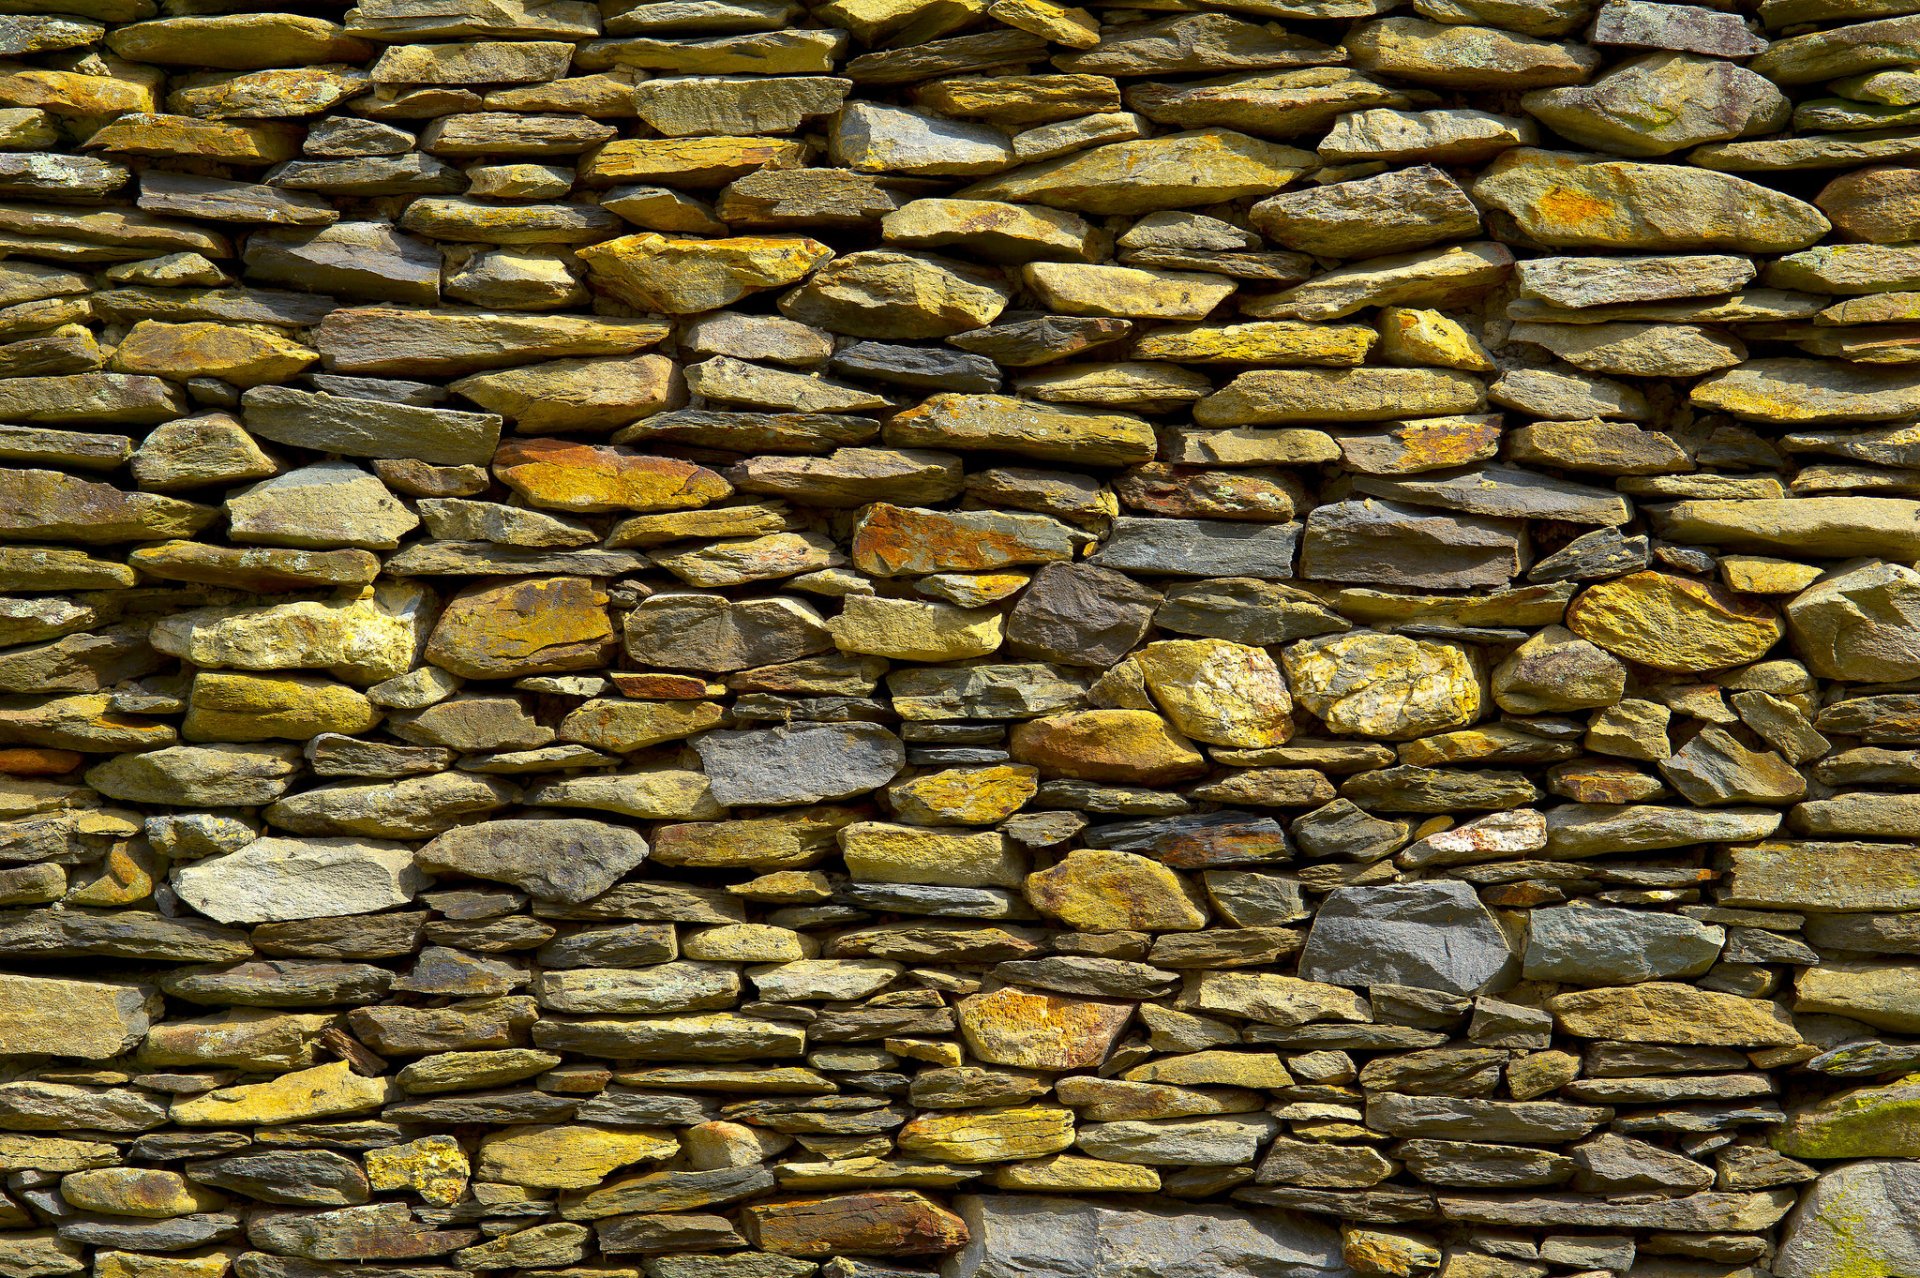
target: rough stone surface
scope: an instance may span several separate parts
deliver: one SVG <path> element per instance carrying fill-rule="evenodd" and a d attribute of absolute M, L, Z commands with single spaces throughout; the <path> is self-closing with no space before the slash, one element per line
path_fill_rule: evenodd
<path fill-rule="evenodd" d="M 373 0 L 285 12 L 212 0 L 21 0 L 0 24 L 0 1278 L 458 1278 L 1030 1278 L 1912 1278 L 1920 1057 L 1920 24 L 1915 0 L 1278 0 L 1073 6 L 1042 0 Z"/>

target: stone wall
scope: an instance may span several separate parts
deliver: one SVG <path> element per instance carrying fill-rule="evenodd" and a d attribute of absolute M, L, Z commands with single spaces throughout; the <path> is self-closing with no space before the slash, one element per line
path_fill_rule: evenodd
<path fill-rule="evenodd" d="M 270 13 L 219 0 L 6 0 L 0 52 L 0 1278 L 447 1278 L 512 1270 L 555 1278 L 1602 1278 L 1914 1278 L 1920 1267 L 1920 556 L 1920 11 L 1920 0 L 1607 0 L 1169 0 L 1092 10 L 1007 0 L 390 0 Z"/>

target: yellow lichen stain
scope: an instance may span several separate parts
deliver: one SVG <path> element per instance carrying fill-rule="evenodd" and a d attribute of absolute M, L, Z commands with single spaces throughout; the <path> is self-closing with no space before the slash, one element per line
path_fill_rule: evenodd
<path fill-rule="evenodd" d="M 1567 229 L 1573 229 L 1602 222 L 1612 217 L 1615 209 L 1605 201 L 1570 187 L 1556 185 L 1543 192 L 1535 202 L 1535 211 L 1542 220 L 1557 224 Z"/>

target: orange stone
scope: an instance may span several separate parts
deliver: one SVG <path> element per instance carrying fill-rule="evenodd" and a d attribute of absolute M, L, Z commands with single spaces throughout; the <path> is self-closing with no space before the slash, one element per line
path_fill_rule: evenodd
<path fill-rule="evenodd" d="M 612 656 L 614 633 L 606 608 L 608 596 L 594 581 L 580 576 L 516 579 L 467 587 L 450 601 L 431 633 L 425 655 L 429 662 L 464 678 L 500 679 L 594 668 L 606 664 Z"/>
<path fill-rule="evenodd" d="M 507 486 L 535 506 L 584 513 L 681 510 L 702 507 L 732 494 L 733 486 L 713 470 L 680 459 L 647 455 L 622 446 L 590 445 L 559 438 L 509 440 L 495 452 L 493 472 Z"/>
<path fill-rule="evenodd" d="M 1132 1006 L 1043 994 L 1009 986 L 994 991 L 968 996 L 956 1005 L 961 1031 L 973 1056 L 988 1063 L 1033 1069 L 1066 1070 L 1093 1068 L 1103 1062 L 1132 1015 Z"/>
<path fill-rule="evenodd" d="M 747 1236 L 760 1249 L 778 1254 L 818 1258 L 836 1255 L 897 1256 L 941 1254 L 959 1249 L 970 1239 L 965 1222 L 923 1195 L 912 1191 L 885 1190 L 751 1204 L 741 1211 Z"/>
<path fill-rule="evenodd" d="M 0 748 L 0 774 L 19 776 L 48 776 L 64 774 L 80 766 L 86 757 L 78 752 L 59 749 L 27 747 Z"/>
<path fill-rule="evenodd" d="M 856 526 L 850 547 L 854 564 L 863 573 L 879 576 L 991 570 L 1017 565 L 1072 560 L 1075 547 L 1065 526 L 1047 516 L 993 511 L 947 511 L 902 507 L 882 502 L 871 505 Z"/>
<path fill-rule="evenodd" d="M 1098 709 L 1049 716 L 1022 723 L 1011 734 L 1010 751 L 1015 761 L 1034 765 L 1047 774 L 1092 781 L 1142 785 L 1159 785 L 1205 775 L 1208 761 L 1160 715 L 1144 710 Z"/>
<path fill-rule="evenodd" d="M 629 698 L 664 700 L 698 700 L 714 694 L 705 680 L 695 676 L 655 672 L 632 672 L 617 671 L 606 673 L 621 694 Z"/>

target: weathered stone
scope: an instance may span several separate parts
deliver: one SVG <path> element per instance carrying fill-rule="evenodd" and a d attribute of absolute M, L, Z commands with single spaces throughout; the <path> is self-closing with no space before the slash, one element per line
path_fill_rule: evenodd
<path fill-rule="evenodd" d="M 4 992 L 8 1014 L 0 1024 L 0 1054 L 19 1055 L 46 1052 L 102 1059 L 115 1056 L 135 1046 L 146 1033 L 158 1013 L 157 992 L 151 985 L 7 974 L 0 977 L 0 992 Z"/>
<path fill-rule="evenodd" d="M 1643 572 L 1591 587 L 1577 598 L 1567 612 L 1567 627 L 1575 634 L 1623 658 L 1663 670 L 1704 671 L 1757 660 L 1781 638 L 1786 628 L 1772 608 L 1751 597 L 1741 597 L 1714 585 L 1659 572 Z"/>
<path fill-rule="evenodd" d="M 1227 1207 L 1197 1206 L 1130 1208 L 1043 1196 L 962 1194 L 955 1202 L 971 1238 L 950 1264 L 954 1278 L 1012 1278 L 1017 1274 L 1072 1272 L 1074 1268 L 1114 1274 L 1116 1278 L 1200 1278 L 1204 1275 L 1250 1275 L 1262 1272 L 1334 1273 L 1343 1267 L 1336 1232 L 1322 1223 L 1288 1213 L 1243 1211 Z"/>
<path fill-rule="evenodd" d="M 1770 1046 L 1791 1044 L 1800 1040 L 1790 1018 L 1774 1004 L 1669 982 L 1649 982 L 1632 986 L 1598 989 L 1557 995 L 1546 1002 L 1563 1032 L 1583 1037 L 1615 1038 L 1623 1041 L 1701 1045 Z"/>
<path fill-rule="evenodd" d="M 706 733 L 695 740 L 694 747 L 707 771 L 715 799 L 723 805 L 789 805 L 855 796 L 892 780 L 904 764 L 904 751 L 898 738 L 888 730 L 872 724 L 803 724 L 766 729 Z"/>
<path fill-rule="evenodd" d="M 1376 887 L 1344 887 L 1329 895 L 1316 916 L 1299 963 L 1302 977 L 1331 984 L 1408 986 L 1459 993 L 1477 993 L 1513 975 L 1513 956 L 1504 933 L 1469 885 L 1453 881 Z"/>
<path fill-rule="evenodd" d="M 1831 1278 L 1854 1273 L 1893 1274 L 1912 1263 L 1913 1244 L 1902 1224 L 1917 1191 L 1911 1165 L 1899 1161 L 1866 1161 L 1846 1164 L 1822 1173 L 1788 1221 L 1774 1268 L 1784 1278 Z"/>
<path fill-rule="evenodd" d="M 1321 718 L 1335 732 L 1396 739 L 1471 724 L 1480 716 L 1484 692 L 1482 679 L 1466 650 L 1455 645 L 1371 632 L 1308 639 L 1286 650 L 1282 658 L 1292 690 L 1300 705 Z"/>
<path fill-rule="evenodd" d="M 827 246 L 809 238 L 737 236 L 719 240 L 677 239 L 650 233 L 604 241 L 579 251 L 594 284 L 630 305 L 677 314 L 718 309 L 757 291 L 798 282 L 832 255 Z"/>
<path fill-rule="evenodd" d="M 194 909 L 221 922 L 264 922 L 368 913 L 408 902 L 426 881 L 415 867 L 412 851 L 400 844 L 340 838 L 261 838 L 230 854 L 181 866 L 172 872 L 172 887 Z"/>
<path fill-rule="evenodd" d="M 598 896 L 644 860 L 649 850 L 645 839 L 630 829 L 594 820 L 549 818 L 487 821 L 446 831 L 418 851 L 419 867 L 434 873 L 451 872 L 512 883 L 541 898 L 576 903 Z"/>
<path fill-rule="evenodd" d="M 1540 243 L 1554 247 L 1583 247 L 1659 251 L 1726 249 L 1738 252 L 1782 252 L 1803 248 L 1817 241 L 1828 229 L 1827 220 L 1813 206 L 1739 178 L 1699 169 L 1599 159 L 1584 155 L 1519 148 L 1500 155 L 1470 189 L 1476 199 L 1512 216 L 1523 231 Z"/>
<path fill-rule="evenodd" d="M 962 198 L 1035 203 L 1092 214 L 1138 214 L 1273 193 L 1313 165 L 1312 154 L 1224 129 L 1204 129 L 1156 138 L 1113 143 L 1019 168 L 967 187 L 960 193 Z"/>

